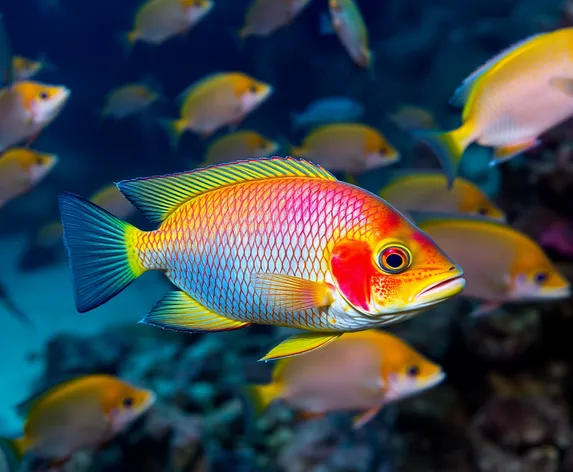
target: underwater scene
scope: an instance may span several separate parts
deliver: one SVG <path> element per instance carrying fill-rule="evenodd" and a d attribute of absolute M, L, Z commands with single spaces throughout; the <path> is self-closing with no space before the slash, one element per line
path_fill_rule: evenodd
<path fill-rule="evenodd" d="M 573 472 L 573 0 L 127 0 L 0 0 L 0 472 Z"/>

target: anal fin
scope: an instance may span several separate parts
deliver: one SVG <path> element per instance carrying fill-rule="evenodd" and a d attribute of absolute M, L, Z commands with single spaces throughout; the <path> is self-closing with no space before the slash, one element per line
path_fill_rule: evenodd
<path fill-rule="evenodd" d="M 533 139 L 521 142 L 495 148 L 494 154 L 494 158 L 490 164 L 492 166 L 506 161 L 522 153 L 537 147 L 540 143 L 540 139 L 533 138 Z"/>
<path fill-rule="evenodd" d="M 367 410 L 357 415 L 353 419 L 353 429 L 359 429 L 374 418 L 378 413 L 383 405 L 378 405 Z"/>
<path fill-rule="evenodd" d="M 291 336 L 268 352 L 260 361 L 276 360 L 276 359 L 303 354 L 317 349 L 323 347 L 339 338 L 344 333 L 329 333 L 317 332 L 319 333 L 309 332 Z"/>
<path fill-rule="evenodd" d="M 172 330 L 197 332 L 220 331 L 236 330 L 250 325 L 250 323 L 227 318 L 205 307 L 184 292 L 180 291 L 174 291 L 166 294 L 144 318 L 141 322 L 142 323 Z"/>

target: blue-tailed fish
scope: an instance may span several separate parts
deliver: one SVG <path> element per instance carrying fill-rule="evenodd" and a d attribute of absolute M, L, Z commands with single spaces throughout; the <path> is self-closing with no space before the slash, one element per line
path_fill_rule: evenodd
<path fill-rule="evenodd" d="M 49 463 L 62 463 L 70 459 L 73 454 L 79 451 L 93 449 L 101 446 L 123 430 L 138 417 L 152 406 L 156 398 L 154 393 L 148 390 L 137 388 L 115 377 L 107 375 L 89 375 L 61 383 L 42 392 L 20 405 L 18 409 L 25 421 L 23 436 L 13 440 L 3 439 L 0 443 L 0 466 L 3 460 L 8 466 L 8 472 L 16 472 L 26 457 L 41 459 Z"/>
<path fill-rule="evenodd" d="M 570 284 L 558 270 L 536 242 L 526 235 L 501 222 L 483 217 L 462 217 L 440 214 L 412 214 L 414 219 L 421 229 L 428 233 L 446 253 L 455 259 L 463 269 L 467 283 L 464 296 L 478 300 L 482 303 L 473 313 L 475 315 L 488 313 L 505 303 L 516 302 L 532 302 L 568 298 L 570 294 Z"/>
<path fill-rule="evenodd" d="M 398 338 L 388 333 L 374 330 L 343 334 L 338 341 L 304 356 L 282 359 L 275 364 L 271 383 L 246 387 L 247 397 L 258 415 L 275 401 L 282 401 L 306 417 L 315 417 L 338 411 L 360 411 L 354 419 L 354 426 L 359 428 L 371 420 L 383 406 L 439 384 L 446 377 L 440 366 L 427 359 Z"/>
<path fill-rule="evenodd" d="M 330 123 L 341 122 L 351 122 L 359 120 L 364 115 L 364 109 L 363 105 L 356 101 L 346 97 L 329 97 L 313 101 L 303 112 L 292 114 L 292 127 L 295 129 Z"/>
<path fill-rule="evenodd" d="M 447 189 L 447 179 L 442 173 L 429 170 L 405 170 L 403 171 L 395 171 L 388 175 L 386 182 L 378 194 L 399 210 L 406 213 L 411 211 L 426 212 L 434 212 L 471 215 L 480 215 L 504 221 L 505 217 L 503 211 L 490 201 L 481 189 L 471 182 L 462 178 L 456 179 L 452 188 Z"/>
<path fill-rule="evenodd" d="M 425 235 L 385 201 L 361 188 L 338 181 L 323 168 L 303 160 L 274 157 L 220 165 L 178 174 L 124 181 L 118 184 L 119 190 L 138 208 L 160 227 L 144 233 L 77 195 L 64 193 L 59 198 L 64 234 L 73 274 L 76 305 L 79 312 L 92 310 L 112 298 L 147 270 L 162 270 L 179 290 L 168 293 L 143 319 L 144 323 L 170 329 L 194 332 L 234 330 L 256 324 L 302 328 L 308 332 L 287 339 L 263 358 L 270 359 L 305 353 L 336 340 L 344 332 L 357 331 L 400 321 L 461 292 L 464 286 L 463 271 Z"/>
<path fill-rule="evenodd" d="M 246 13 L 244 25 L 239 33 L 240 38 L 245 38 L 249 36 L 267 36 L 284 26 L 292 22 L 295 18 L 310 2 L 310 0 L 252 0 Z"/>
<path fill-rule="evenodd" d="M 433 148 L 439 158 L 451 184 L 456 176 L 462 156 L 466 148 L 473 142 L 495 148 L 492 164 L 507 160 L 538 145 L 540 135 L 573 115 L 573 57 L 570 52 L 573 41 L 573 27 L 536 35 L 521 42 L 496 56 L 469 76 L 457 90 L 451 101 L 455 105 L 463 107 L 462 124 L 459 128 L 447 133 L 433 132 L 417 134 L 420 138 Z"/>
<path fill-rule="evenodd" d="M 275 141 L 269 139 L 257 132 L 248 130 L 235 132 L 218 138 L 210 144 L 206 152 L 204 161 L 202 166 L 210 165 L 234 161 L 241 159 L 254 158 L 272 155 L 279 149 L 279 144 Z"/>

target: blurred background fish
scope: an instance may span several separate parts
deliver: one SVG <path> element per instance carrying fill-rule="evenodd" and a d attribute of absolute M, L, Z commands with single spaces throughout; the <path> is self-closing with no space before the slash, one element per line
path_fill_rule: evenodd
<path fill-rule="evenodd" d="M 138 113 L 144 110 L 160 98 L 160 94 L 144 83 L 133 83 L 118 87 L 110 92 L 106 97 L 106 101 L 101 113 L 103 117 L 112 117 L 116 119 L 122 119 L 134 114 Z"/>
<path fill-rule="evenodd" d="M 364 115 L 364 107 L 356 101 L 346 97 L 329 97 L 317 100 L 308 105 L 304 111 L 292 114 L 292 125 L 293 129 L 308 127 L 335 122 L 348 122 L 357 121 Z"/>
<path fill-rule="evenodd" d="M 254 131 L 249 131 L 245 130 L 229 134 L 216 139 L 208 146 L 202 166 L 206 166 L 248 158 L 264 157 L 273 155 L 279 150 L 279 142 L 273 141 Z"/>
<path fill-rule="evenodd" d="M 268 36 L 287 24 L 291 23 L 298 14 L 309 4 L 311 0 L 252 0 L 247 10 L 244 24 L 239 33 L 240 38 L 244 39 L 250 36 Z"/>
<path fill-rule="evenodd" d="M 42 53 L 38 59 L 34 60 L 20 55 L 16 55 L 12 57 L 12 67 L 13 71 L 12 73 L 14 80 L 28 80 L 32 78 L 42 71 L 55 70 L 55 66 L 50 62 L 45 53 Z"/>

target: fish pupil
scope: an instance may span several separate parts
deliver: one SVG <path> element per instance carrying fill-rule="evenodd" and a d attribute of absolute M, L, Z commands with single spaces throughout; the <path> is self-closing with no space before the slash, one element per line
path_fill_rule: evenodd
<path fill-rule="evenodd" d="M 419 368 L 417 365 L 413 365 L 408 368 L 407 375 L 410 377 L 415 377 L 419 375 Z"/>
<path fill-rule="evenodd" d="M 483 216 L 487 215 L 488 212 L 487 209 L 482 207 L 483 208 L 479 208 L 477 212 L 478 214 Z"/>
<path fill-rule="evenodd" d="M 545 282 L 547 279 L 547 274 L 543 272 L 542 272 L 535 274 L 535 281 L 537 284 L 541 284 Z"/>
<path fill-rule="evenodd" d="M 391 254 L 386 257 L 386 262 L 388 266 L 395 269 L 401 267 L 403 263 L 403 258 L 400 254 L 394 253 Z"/>
<path fill-rule="evenodd" d="M 132 397 L 125 397 L 123 401 L 123 405 L 128 408 L 132 406 L 134 402 Z"/>
<path fill-rule="evenodd" d="M 43 91 L 39 94 L 39 98 L 42 100 L 44 100 L 48 99 L 48 93 Z"/>

